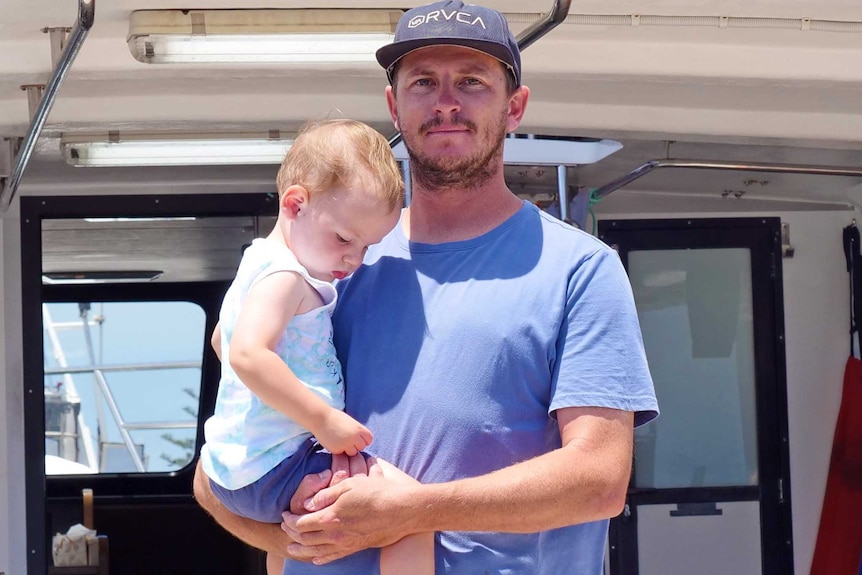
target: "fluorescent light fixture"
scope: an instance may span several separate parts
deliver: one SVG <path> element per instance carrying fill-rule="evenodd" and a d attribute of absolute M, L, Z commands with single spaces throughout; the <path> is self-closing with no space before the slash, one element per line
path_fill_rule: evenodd
<path fill-rule="evenodd" d="M 292 36 L 261 37 L 257 36 L 219 36 L 193 37 L 151 36 L 144 40 L 139 39 L 133 51 L 138 60 L 156 64 L 187 63 L 324 62 L 373 62 L 376 50 L 392 41 L 392 35 L 374 34 L 357 35 L 349 39 L 319 34 L 297 34 Z M 145 60 L 138 57 L 143 53 Z"/>
<path fill-rule="evenodd" d="M 262 10 L 147 10 L 131 12 L 127 42 L 131 53 L 138 61 L 151 64 L 200 63 L 354 62 L 374 62 L 376 49 L 392 41 L 397 20 L 402 14 L 401 10 L 309 9 L 266 9 Z"/>
<path fill-rule="evenodd" d="M 535 136 L 533 137 L 509 137 L 505 139 L 504 148 L 504 163 L 510 165 L 519 165 L 538 166 L 581 165 L 595 163 L 623 148 L 622 144 L 614 140 L 581 138 L 575 139 L 547 138 Z M 393 147 L 393 152 L 398 160 L 410 159 L 403 141 Z"/>
<path fill-rule="evenodd" d="M 69 285 L 92 284 L 137 283 L 153 281 L 159 278 L 164 272 L 153 270 L 138 270 L 136 271 L 82 271 L 48 272 L 43 273 L 41 282 L 45 285 Z"/>
<path fill-rule="evenodd" d="M 226 165 L 280 164 L 292 143 L 292 139 L 282 139 L 278 131 L 272 131 L 267 134 L 190 134 L 150 133 L 122 134 L 115 132 L 97 135 L 75 134 L 62 136 L 60 144 L 62 154 L 68 163 L 75 166 L 97 167 L 130 166 Z"/>

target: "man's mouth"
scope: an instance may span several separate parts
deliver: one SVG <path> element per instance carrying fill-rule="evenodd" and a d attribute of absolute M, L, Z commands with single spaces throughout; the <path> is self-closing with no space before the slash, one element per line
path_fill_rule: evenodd
<path fill-rule="evenodd" d="M 429 130 L 426 134 L 436 134 L 443 135 L 463 133 L 469 131 L 464 128 L 451 127 L 453 128 L 440 128 Z"/>
<path fill-rule="evenodd" d="M 420 128 L 421 132 L 428 134 L 439 133 L 443 134 L 469 131 L 475 129 L 475 125 L 468 120 L 462 118 L 458 118 L 453 121 L 446 122 L 439 118 L 435 118 L 423 124 Z"/>

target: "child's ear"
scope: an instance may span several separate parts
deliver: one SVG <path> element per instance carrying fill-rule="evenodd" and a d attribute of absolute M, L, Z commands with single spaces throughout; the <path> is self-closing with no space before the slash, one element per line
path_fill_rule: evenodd
<path fill-rule="evenodd" d="M 303 186 L 294 184 L 288 187 L 282 195 L 280 201 L 280 211 L 287 217 L 292 219 L 298 216 L 300 212 L 308 207 L 309 196 L 307 191 Z"/>

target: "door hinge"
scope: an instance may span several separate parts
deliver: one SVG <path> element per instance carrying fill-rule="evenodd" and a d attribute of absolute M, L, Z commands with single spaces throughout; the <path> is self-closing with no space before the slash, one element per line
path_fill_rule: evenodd
<path fill-rule="evenodd" d="M 795 248 L 790 244 L 789 229 L 789 222 L 781 222 L 781 242 L 782 258 L 792 258 L 795 252 Z"/>
<path fill-rule="evenodd" d="M 779 503 L 784 503 L 784 499 L 783 478 L 779 478 L 778 483 L 778 487 Z"/>

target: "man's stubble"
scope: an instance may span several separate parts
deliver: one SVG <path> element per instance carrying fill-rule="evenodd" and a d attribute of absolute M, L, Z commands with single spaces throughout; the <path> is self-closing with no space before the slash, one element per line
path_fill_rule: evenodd
<path fill-rule="evenodd" d="M 416 151 L 416 146 L 411 145 L 412 137 L 404 134 L 404 142 L 410 156 L 411 175 L 415 184 L 427 191 L 448 191 L 456 189 L 467 190 L 480 187 L 493 177 L 501 167 L 501 160 L 507 128 L 508 110 L 504 108 L 497 123 L 488 126 L 481 141 L 491 143 L 486 150 L 479 149 L 473 154 L 455 158 L 450 156 L 432 157 Z M 477 134 L 477 127 L 472 121 L 456 117 L 450 123 L 464 126 Z M 421 125 L 417 133 L 423 134 L 428 130 L 443 123 L 441 119 L 435 118 Z"/>

